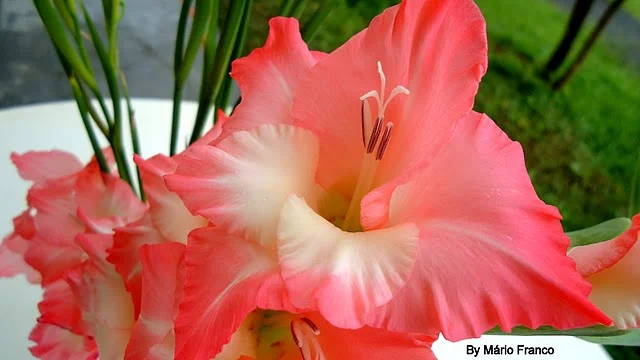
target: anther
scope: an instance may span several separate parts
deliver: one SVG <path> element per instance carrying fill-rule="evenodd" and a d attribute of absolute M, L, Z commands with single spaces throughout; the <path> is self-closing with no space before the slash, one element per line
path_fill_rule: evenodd
<path fill-rule="evenodd" d="M 316 324 L 313 321 L 306 317 L 302 317 L 301 320 L 305 322 L 313 331 L 315 335 L 319 335 L 320 333 L 320 331 Z"/>
<path fill-rule="evenodd" d="M 296 345 L 300 348 L 303 346 L 301 339 L 299 339 L 296 333 L 299 331 L 297 328 L 295 321 L 296 320 L 292 321 L 291 320 L 290 327 L 291 333 L 294 341 Z"/>
<path fill-rule="evenodd" d="M 362 139 L 363 145 L 366 149 L 367 145 L 367 135 L 371 129 L 371 118 L 370 109 L 368 103 L 364 100 L 362 100 L 361 111 L 361 123 Z"/>
<path fill-rule="evenodd" d="M 376 155 L 376 160 L 381 160 L 383 156 L 390 141 L 391 134 L 393 127 L 393 123 L 389 122 L 386 126 Z"/>
<path fill-rule="evenodd" d="M 366 151 L 368 154 L 372 153 L 375 149 L 378 139 L 379 138 L 382 131 L 382 126 L 384 121 L 384 117 L 378 117 L 373 128 L 369 141 L 367 146 Z"/>

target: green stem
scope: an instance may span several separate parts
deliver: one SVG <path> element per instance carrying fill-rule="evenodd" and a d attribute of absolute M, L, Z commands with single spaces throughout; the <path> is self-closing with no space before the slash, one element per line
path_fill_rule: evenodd
<path fill-rule="evenodd" d="M 93 118 L 94 122 L 101 132 L 106 138 L 110 138 L 108 124 L 101 118 L 91 101 L 87 101 L 87 109 L 91 117 Z M 90 99 L 86 91 L 83 86 L 79 82 L 79 87 L 82 94 L 84 98 Z"/>
<path fill-rule="evenodd" d="M 244 14 L 240 27 L 239 36 L 238 34 L 237 40 L 234 46 L 232 57 L 230 62 L 241 57 L 244 53 L 244 49 L 249 27 L 253 0 L 247 0 L 245 7 Z M 216 102 L 215 109 L 222 109 L 226 111 L 226 109 L 229 104 L 233 81 L 228 74 L 225 78 Z M 217 115 L 214 110 L 214 125 L 217 120 Z M 226 73 L 229 74 L 231 70 L 230 65 Z"/>
<path fill-rule="evenodd" d="M 86 104 L 89 104 L 89 99 L 84 94 L 80 86 L 72 72 L 72 66 L 66 59 L 60 50 L 54 45 L 57 56 L 70 83 L 72 89 L 72 93 L 74 97 L 93 150 L 97 161 L 102 172 L 108 173 L 109 169 L 105 158 L 92 127 L 87 118 L 87 109 Z"/>
<path fill-rule="evenodd" d="M 174 81 L 173 102 L 172 125 L 171 129 L 170 146 L 169 152 L 171 157 L 177 153 L 177 140 L 180 124 L 180 107 L 182 99 L 182 85 L 179 80 L 179 74 L 182 64 L 184 43 L 186 31 L 186 27 L 192 0 L 184 0 L 182 6 L 179 19 L 177 32 L 176 43 L 174 53 Z"/>
<path fill-rule="evenodd" d="M 246 0 L 234 0 L 230 5 L 226 18 L 224 28 L 221 34 L 214 63 L 208 76 L 210 80 L 201 95 L 195 122 L 190 141 L 191 144 L 201 137 L 204 128 L 205 122 L 213 101 L 219 92 L 221 86 L 227 71 L 242 19 L 245 9 Z"/>
<path fill-rule="evenodd" d="M 174 156 L 177 152 L 177 145 L 179 129 L 180 114 L 182 93 L 182 87 L 176 81 L 174 84 L 173 101 L 172 124 L 170 144 L 170 156 Z"/>
<path fill-rule="evenodd" d="M 80 86 L 72 75 L 69 79 L 73 93 L 75 99 L 86 131 L 88 136 L 97 161 L 102 172 L 107 174 L 109 171 L 108 164 L 97 140 L 95 133 L 88 117 L 88 109 L 86 105 L 90 100 L 83 96 Z"/>
<path fill-rule="evenodd" d="M 129 94 L 127 82 L 123 72 L 119 68 L 120 77 L 124 95 L 126 101 L 132 145 L 134 153 L 137 155 L 141 154 L 140 142 L 139 137 L 137 126 L 135 119 L 135 112 L 133 108 Z M 140 169 L 136 164 L 137 181 L 138 179 L 140 199 L 144 202 L 146 199 L 145 192 L 140 170 Z"/>
<path fill-rule="evenodd" d="M 86 9 L 82 0 L 80 3 L 89 31 L 104 72 L 111 97 L 114 116 L 114 123 L 111 133 L 110 141 L 116 162 L 118 166 L 118 171 L 121 178 L 130 184 L 130 186 L 134 189 L 130 172 L 126 158 L 122 135 L 122 122 L 120 96 L 118 78 L 114 63 L 107 53 L 98 33 L 95 24 Z"/>
<path fill-rule="evenodd" d="M 607 327 L 600 325 L 591 327 L 568 330 L 560 330 L 547 326 L 543 326 L 535 330 L 520 326 L 513 328 L 511 332 L 505 332 L 497 328 L 492 329 L 485 333 L 485 335 L 503 335 L 526 336 L 590 336 L 594 337 L 611 336 L 620 336 L 628 333 L 628 331 L 618 329 L 614 327 Z"/>
<path fill-rule="evenodd" d="M 290 16 L 300 20 L 305 9 L 307 4 L 307 0 L 299 0 L 291 11 Z"/>

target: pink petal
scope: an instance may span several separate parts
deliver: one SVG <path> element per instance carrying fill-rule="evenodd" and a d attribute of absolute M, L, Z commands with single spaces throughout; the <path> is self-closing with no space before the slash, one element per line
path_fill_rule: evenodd
<path fill-rule="evenodd" d="M 113 237 L 113 246 L 107 250 L 108 254 L 107 259 L 110 263 L 114 265 L 117 271 L 124 280 L 128 291 L 130 292 L 134 303 L 136 319 L 140 311 L 141 301 L 142 266 L 139 256 L 139 249 L 145 244 L 157 244 L 167 242 L 152 225 L 149 214 L 148 214 L 141 219 L 124 227 L 115 229 Z"/>
<path fill-rule="evenodd" d="M 83 250 L 74 243 L 72 238 L 70 243 L 64 244 L 59 244 L 37 236 L 37 237 L 31 240 L 28 248 L 24 256 L 25 262 L 41 274 L 43 287 L 62 277 L 71 269 L 79 265 L 86 259 L 86 255 Z"/>
<path fill-rule="evenodd" d="M 420 163 L 427 156 L 433 155 L 450 137 L 456 122 L 471 109 L 479 82 L 487 67 L 487 44 L 484 18 L 472 0 L 405 0 L 399 5 L 388 9 L 373 20 L 369 28 L 350 39 L 347 43 L 320 61 L 299 84 L 296 90 L 292 108 L 293 123 L 312 130 L 320 137 L 321 151 L 318 176 L 321 185 L 328 189 L 345 179 L 355 178 L 363 153 L 360 97 L 372 90 L 379 90 L 381 86 L 376 67 L 379 60 L 386 75 L 386 98 L 394 87 L 401 85 L 410 90 L 411 94 L 394 99 L 385 113 L 385 119 L 394 123 L 393 136 L 379 169 L 378 181 L 383 182 Z M 373 118 L 378 115 L 374 109 Z"/>
<path fill-rule="evenodd" d="M 233 62 L 231 75 L 238 83 L 242 96 L 242 101 L 231 116 L 231 120 L 223 128 L 221 139 L 238 130 L 248 130 L 260 124 L 273 124 L 290 123 L 290 111 L 294 95 L 299 81 L 316 62 L 316 57 L 309 51 L 300 34 L 298 20 L 291 18 L 279 18 L 270 19 L 270 31 L 264 47 L 255 50 L 249 55 Z"/>
<path fill-rule="evenodd" d="M 460 122 L 453 139 L 414 181 L 396 188 L 391 200 L 389 220 L 391 225 L 412 221 L 421 226 L 420 249 L 413 273 L 407 284 L 390 303 L 380 308 L 371 319 L 371 325 L 397 331 L 430 333 L 441 331 L 446 338 L 453 341 L 478 336 L 497 325 L 507 331 L 517 325 L 535 328 L 546 324 L 559 329 L 584 327 L 600 323 L 609 325 L 610 320 L 587 300 L 590 287 L 575 270 L 575 263 L 565 255 L 570 241 L 562 231 L 558 210 L 539 201 L 527 174 L 521 147 L 510 139 L 486 116 L 474 112 Z"/>
<path fill-rule="evenodd" d="M 320 331 L 318 339 L 326 359 L 375 360 L 406 360 L 410 359 L 437 360 L 430 348 L 432 343 L 437 339 L 437 335 L 432 337 L 426 336 L 415 337 L 410 334 L 399 333 L 368 327 L 368 326 L 353 330 L 345 329 L 333 326 L 317 314 L 309 314 L 308 316 L 318 327 Z"/>
<path fill-rule="evenodd" d="M 632 227 L 616 239 L 586 247 L 592 248 L 580 254 L 576 254 L 576 260 L 583 269 L 593 270 L 597 267 L 603 268 L 599 271 L 591 274 L 586 278 L 593 286 L 589 299 L 612 319 L 616 327 L 623 329 L 640 328 L 640 322 L 640 270 L 637 266 L 640 262 L 640 242 L 637 242 L 639 235 L 640 216 L 636 215 L 632 220 Z M 633 247 L 619 260 L 609 267 L 610 260 L 619 256 L 616 256 L 625 250 L 626 244 L 621 247 L 620 243 L 633 243 Z M 603 251 L 601 255 L 585 259 L 585 255 L 594 255 L 592 247 L 603 244 L 597 250 Z M 597 263 L 584 267 L 585 260 Z M 571 253 L 571 257 L 581 248 L 577 248 Z M 603 256 L 609 258 L 603 261 Z M 611 247 L 606 249 L 605 244 Z"/>
<path fill-rule="evenodd" d="M 145 245 L 139 250 L 143 268 L 142 293 L 142 310 L 132 332 L 131 339 L 127 347 L 125 360 L 143 359 L 154 360 L 169 359 L 173 358 L 175 341 L 174 326 L 174 320 L 177 315 L 178 306 L 184 280 L 184 245 L 179 243 L 167 243 L 154 245 Z"/>
<path fill-rule="evenodd" d="M 84 218 L 87 226 L 100 228 L 106 226 L 111 230 L 115 227 L 121 226 L 139 219 L 142 217 L 146 210 L 146 206 L 139 200 L 131 188 L 127 183 L 118 177 L 101 174 L 85 173 L 78 177 L 78 179 L 75 190 L 76 192 L 75 201 L 81 212 L 87 215 Z"/>
<path fill-rule="evenodd" d="M 280 277 L 276 260 L 261 247 L 253 242 L 234 237 L 215 228 L 195 229 L 190 235 L 185 256 L 186 270 L 184 291 L 176 324 L 176 359 L 210 359 L 220 352 L 222 346 L 230 341 L 232 335 L 239 327 L 245 317 L 257 307 L 277 309 L 285 307 L 284 285 L 274 286 Z"/>
<path fill-rule="evenodd" d="M 130 294 L 126 291 L 124 283 L 113 267 L 104 267 L 91 261 L 68 274 L 67 279 L 75 296 L 79 301 L 83 314 L 83 319 L 90 328 L 90 334 L 94 337 L 100 353 L 100 359 L 122 359 L 134 324 L 134 312 L 132 300 Z"/>
<path fill-rule="evenodd" d="M 98 358 L 98 352 L 94 341 L 89 337 L 75 334 L 68 330 L 49 324 L 43 323 L 39 323 L 30 334 L 29 339 L 37 344 L 29 348 L 32 354 L 36 357 L 43 360 L 58 360 L 62 359 L 73 360 L 94 360 Z"/>
<path fill-rule="evenodd" d="M 343 231 L 318 215 L 301 199 L 292 195 L 282 209 L 281 218 L 278 227 L 278 251 L 284 280 L 294 305 L 306 309 L 318 309 L 322 315 L 334 325 L 345 328 L 357 328 L 363 326 L 368 312 L 372 309 L 388 302 L 404 285 L 410 274 L 416 258 L 419 229 L 413 224 L 409 223 L 382 230 L 352 233 Z"/>
<path fill-rule="evenodd" d="M 640 230 L 640 215 L 633 218 L 632 223 L 629 229 L 619 236 L 611 240 L 599 243 L 583 246 L 575 247 L 569 250 L 568 255 L 576 262 L 577 270 L 584 278 L 604 270 L 619 262 L 630 250 L 638 240 L 638 233 Z"/>
<path fill-rule="evenodd" d="M 87 324 L 83 321 L 80 305 L 73 293 L 68 283 L 64 279 L 60 279 L 44 287 L 43 300 L 37 305 L 41 315 L 38 320 L 42 323 L 52 324 L 71 331 L 77 334 L 87 334 Z"/>
<path fill-rule="evenodd" d="M 164 238 L 179 242 L 186 243 L 188 233 L 192 230 L 199 227 L 203 227 L 207 225 L 207 220 L 199 216 L 193 216 L 187 209 L 178 196 L 167 189 L 163 177 L 168 174 L 173 174 L 178 166 L 178 161 L 174 158 L 170 158 L 160 154 L 147 160 L 137 157 L 134 159 L 140 170 L 146 194 L 150 205 L 150 214 L 154 226 Z"/>
<path fill-rule="evenodd" d="M 29 245 L 29 241 L 14 233 L 6 237 L 0 245 L 0 277 L 12 277 L 20 274 L 24 274 L 29 282 L 35 284 L 39 283 L 42 280 L 40 274 L 26 262 L 24 257 Z"/>
<path fill-rule="evenodd" d="M 317 158 L 317 142 L 313 133 L 288 125 L 262 125 L 251 131 L 239 131 L 220 142 L 217 146 L 205 146 L 193 147 L 179 159 L 180 164 L 175 175 L 167 175 L 165 179 L 170 190 L 176 192 L 192 213 L 202 215 L 217 226 L 237 235 L 241 235 L 267 246 L 275 247 L 276 228 L 281 206 L 291 193 L 306 197 L 315 193 L 315 173 Z"/>
<path fill-rule="evenodd" d="M 79 301 L 83 314 L 83 319 L 91 328 L 91 334 L 95 337 L 101 359 L 122 359 L 134 325 L 135 317 L 133 302 L 131 296 L 126 290 L 124 282 L 113 266 L 105 260 L 107 255 L 106 249 L 112 245 L 111 236 L 107 235 L 80 235 L 76 241 L 90 257 L 88 261 L 68 274 L 66 278 L 74 294 Z"/>
<path fill-rule="evenodd" d="M 80 171 L 83 167 L 79 160 L 73 154 L 57 150 L 50 151 L 31 151 L 21 155 L 14 153 L 11 154 L 11 159 L 23 179 L 39 183 L 64 177 Z"/>

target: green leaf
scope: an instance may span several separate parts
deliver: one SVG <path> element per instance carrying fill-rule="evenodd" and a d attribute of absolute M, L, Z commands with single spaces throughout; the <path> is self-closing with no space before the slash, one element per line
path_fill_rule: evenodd
<path fill-rule="evenodd" d="M 640 329 L 628 330 L 625 334 L 614 336 L 580 336 L 579 338 L 590 342 L 595 343 L 606 345 L 636 346 L 640 346 Z"/>
<path fill-rule="evenodd" d="M 35 6 L 42 20 L 49 35 L 56 47 L 68 62 L 73 69 L 74 73 L 82 79 L 92 90 L 97 91 L 98 89 L 97 83 L 93 77 L 84 65 L 79 55 L 67 36 L 64 24 L 57 12 L 51 0 L 33 0 Z"/>
<path fill-rule="evenodd" d="M 294 4 L 294 0 L 283 0 L 283 3 L 280 10 L 279 15 L 285 17 L 289 17 L 293 8 Z"/>
<path fill-rule="evenodd" d="M 601 242 L 613 239 L 626 231 L 630 226 L 631 220 L 627 218 L 617 218 L 615 219 L 609 220 L 591 227 L 567 233 L 566 235 L 570 238 L 572 247 L 578 246 L 582 246 Z"/>
<path fill-rule="evenodd" d="M 319 29 L 322 24 L 326 19 L 334 8 L 335 8 L 339 0 L 325 0 L 315 13 L 310 21 L 303 27 L 302 32 L 303 39 L 308 43 L 312 39 Z"/>
<path fill-rule="evenodd" d="M 505 332 L 497 327 L 485 333 L 487 335 L 504 335 L 527 336 L 578 336 L 580 337 L 585 336 L 601 338 L 602 337 L 614 337 L 628 334 L 630 331 L 618 329 L 614 327 L 608 327 L 600 325 L 591 327 L 568 330 L 559 330 L 549 326 L 542 326 L 536 329 L 532 329 L 522 326 L 515 327 L 509 332 Z"/>
<path fill-rule="evenodd" d="M 300 20 L 305 9 L 307 4 L 307 0 L 299 0 L 291 11 L 290 16 Z"/>

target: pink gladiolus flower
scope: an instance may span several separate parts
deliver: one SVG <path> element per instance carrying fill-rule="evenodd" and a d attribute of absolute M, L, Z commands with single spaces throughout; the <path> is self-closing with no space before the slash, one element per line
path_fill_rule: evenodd
<path fill-rule="evenodd" d="M 41 315 L 30 337 L 37 344 L 30 349 L 34 355 L 42 359 L 96 359 L 99 351 L 101 359 L 119 359 L 124 352 L 135 320 L 133 311 L 134 305 L 122 279 L 106 259 L 107 249 L 111 247 L 113 229 L 139 219 L 146 211 L 146 206 L 140 202 L 127 184 L 111 174 L 102 174 L 94 160 L 84 168 L 73 155 L 59 151 L 31 152 L 22 155 L 13 154 L 12 158 L 23 178 L 34 182 L 27 197 L 29 209 L 14 220 L 14 231 L 0 247 L 0 276 L 11 276 L 24 272 L 31 281 L 41 283 L 44 289 L 43 299 L 38 305 Z"/>
<path fill-rule="evenodd" d="M 640 270 L 638 266 L 640 262 L 640 243 L 637 239 L 640 235 L 640 215 L 636 215 L 632 220 L 630 228 L 618 237 L 608 241 L 574 248 L 569 251 L 568 255 L 576 261 L 578 271 L 593 287 L 589 299 L 612 319 L 616 327 L 623 329 L 640 328 Z"/>
<path fill-rule="evenodd" d="M 178 194 L 190 211 L 211 221 L 217 229 L 191 237 L 187 243 L 185 288 L 176 325 L 176 346 L 183 359 L 204 359 L 217 353 L 198 353 L 205 342 L 217 352 L 256 307 L 293 312 L 317 312 L 335 327 L 356 329 L 366 325 L 409 333 L 442 334 L 451 341 L 478 336 L 497 325 L 508 331 L 517 324 L 535 328 L 544 324 L 563 329 L 610 323 L 610 319 L 586 299 L 591 288 L 575 270 L 575 263 L 565 255 L 569 242 L 561 229 L 559 211 L 538 199 L 526 171 L 521 146 L 508 138 L 487 116 L 470 111 L 479 82 L 487 67 L 487 46 L 484 20 L 472 0 L 406 0 L 382 13 L 364 30 L 330 55 L 310 52 L 301 38 L 295 19 L 273 18 L 266 46 L 233 63 L 232 75 L 239 83 L 244 99 L 214 142 L 193 147 L 179 159 L 176 174 L 165 176 L 168 188 Z M 226 260 L 217 264 L 209 258 L 218 251 L 228 254 Z M 234 269 L 229 277 L 213 276 L 226 266 Z"/>

